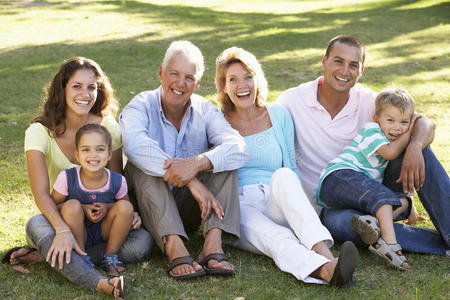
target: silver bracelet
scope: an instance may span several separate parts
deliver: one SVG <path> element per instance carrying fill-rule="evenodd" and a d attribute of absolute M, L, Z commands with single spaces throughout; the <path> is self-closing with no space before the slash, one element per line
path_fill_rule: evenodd
<path fill-rule="evenodd" d="M 72 231 L 69 229 L 65 229 L 57 232 L 56 231 L 56 235 L 63 233 L 70 232 Z"/>

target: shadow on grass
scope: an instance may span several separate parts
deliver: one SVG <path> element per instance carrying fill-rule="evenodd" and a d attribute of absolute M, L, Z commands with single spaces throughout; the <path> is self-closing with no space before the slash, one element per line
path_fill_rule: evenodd
<path fill-rule="evenodd" d="M 41 94 L 41 90 L 26 90 L 21 87 L 21 83 L 31 80 L 41 82 L 40 86 L 45 85 L 62 61 L 70 56 L 83 55 L 97 60 L 111 77 L 123 104 L 131 99 L 130 93 L 158 86 L 156 75 L 160 60 L 169 43 L 176 39 L 187 39 L 199 46 L 204 52 L 207 68 L 199 94 L 213 94 L 215 90 L 213 82 L 215 57 L 225 48 L 234 45 L 245 48 L 254 53 L 259 59 L 276 54 L 307 49 L 319 49 L 318 54 L 304 59 L 292 58 L 269 59 L 263 63 L 272 89 L 281 90 L 316 77 L 321 73 L 320 60 L 329 39 L 337 34 L 346 33 L 355 34 L 368 45 L 389 41 L 404 35 L 422 31 L 440 24 L 448 23 L 449 2 L 423 8 L 398 9 L 404 5 L 412 3 L 406 0 L 377 3 L 360 4 L 357 11 L 350 3 L 347 7 L 339 7 L 339 12 L 327 9 L 294 14 L 248 13 L 222 12 L 207 8 L 178 5 L 158 5 L 133 1 L 99 1 L 99 12 L 114 12 L 148 20 L 148 23 L 169 24 L 178 28 L 194 28 L 195 32 L 182 33 L 169 39 L 162 38 L 150 41 L 144 41 L 155 34 L 149 27 L 148 32 L 130 38 L 80 44 L 57 43 L 39 46 L 33 46 L 3 51 L 0 55 L 0 74 L 4 79 L 0 84 L 3 91 L 0 96 L 8 105 L 7 112 L 20 112 L 36 105 L 37 95 Z M 439 58 L 407 59 L 403 62 L 384 66 L 373 67 L 367 66 L 367 73 L 378 73 L 384 75 L 376 79 L 381 84 L 387 84 L 397 75 L 407 76 L 424 71 L 438 71 L 448 66 L 448 56 L 437 57 Z M 382 48 L 387 57 L 408 57 L 421 45 L 447 39 L 447 32 L 442 32 L 439 36 L 412 38 L 406 46 L 395 46 Z M 93 3 L 81 2 L 70 3 L 37 1 L 33 9 L 46 9 L 50 4 L 52 9 L 73 9 Z M 119 83 L 114 81 L 115 72 L 125 72 L 127 77 Z M 414 63 L 424 67 L 418 68 L 402 68 L 403 64 Z M 271 72 L 272 69 L 284 70 Z M 20 55 L 21 61 L 15 60 Z"/>

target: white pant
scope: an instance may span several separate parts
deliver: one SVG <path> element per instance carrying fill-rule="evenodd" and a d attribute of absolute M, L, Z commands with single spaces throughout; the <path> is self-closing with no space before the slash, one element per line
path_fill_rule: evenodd
<path fill-rule="evenodd" d="M 322 225 L 316 212 L 311 205 L 295 173 L 287 168 L 280 168 L 272 176 L 270 185 L 260 184 L 247 185 L 240 187 L 239 192 L 241 215 L 241 237 L 237 247 L 250 251 L 264 254 L 272 258 L 277 266 L 283 271 L 290 273 L 300 280 L 311 283 L 326 283 L 325 281 L 308 276 L 314 271 L 330 260 L 310 249 L 317 243 L 324 240 L 328 247 L 332 246 L 333 240 L 327 229 Z"/>

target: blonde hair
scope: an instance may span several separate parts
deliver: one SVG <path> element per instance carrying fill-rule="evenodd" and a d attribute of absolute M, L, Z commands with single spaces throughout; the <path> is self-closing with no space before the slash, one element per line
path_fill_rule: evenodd
<path fill-rule="evenodd" d="M 263 106 L 268 94 L 268 85 L 261 66 L 254 55 L 244 49 L 236 47 L 232 47 L 224 50 L 216 59 L 216 71 L 215 82 L 217 91 L 216 100 L 220 105 L 224 114 L 235 109 L 234 105 L 228 95 L 224 92 L 226 79 L 226 72 L 229 66 L 235 63 L 239 63 L 250 73 L 255 77 L 257 83 L 257 87 L 255 104 L 258 108 Z"/>
<path fill-rule="evenodd" d="M 414 100 L 407 90 L 403 88 L 395 88 L 391 87 L 383 90 L 377 95 L 375 102 L 375 113 L 378 117 L 388 106 L 394 106 L 400 109 L 401 113 L 408 113 L 412 116 L 415 108 L 415 104 Z"/>

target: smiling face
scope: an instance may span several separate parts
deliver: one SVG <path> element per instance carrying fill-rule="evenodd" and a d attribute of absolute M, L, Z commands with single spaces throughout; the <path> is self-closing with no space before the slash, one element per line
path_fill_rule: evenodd
<path fill-rule="evenodd" d="M 322 63 L 324 71 L 324 86 L 331 89 L 336 92 L 343 93 L 348 93 L 351 88 L 355 85 L 362 74 L 364 68 L 363 63 L 363 52 L 357 47 L 348 45 L 343 43 L 337 42 L 331 50 L 328 56 L 323 56 Z"/>
<path fill-rule="evenodd" d="M 388 105 L 378 114 L 380 115 L 375 115 L 374 120 L 379 124 L 382 131 L 385 135 L 388 140 L 392 142 L 399 138 L 402 134 L 406 132 L 410 126 L 412 113 L 410 112 L 403 112 L 397 107 L 392 105 Z"/>
<path fill-rule="evenodd" d="M 196 75 L 196 66 L 182 54 L 175 54 L 169 61 L 164 69 L 160 65 L 159 76 L 159 80 L 161 81 L 162 89 L 161 99 L 163 106 L 184 107 L 189 100 L 194 91 L 199 87 L 200 79 L 196 81 L 195 73 Z"/>
<path fill-rule="evenodd" d="M 249 72 L 241 63 L 237 62 L 230 65 L 226 71 L 225 76 L 225 84 L 224 91 L 229 97 L 236 109 L 243 108 L 247 108 L 250 106 L 255 105 L 256 94 L 257 90 L 257 83 L 254 75 Z"/>
<path fill-rule="evenodd" d="M 78 160 L 83 169 L 93 172 L 101 170 L 105 168 L 108 162 L 111 157 L 112 153 L 108 146 L 107 142 L 104 136 L 100 133 L 96 131 L 90 131 L 84 133 L 80 138 L 77 149 L 76 154 Z"/>
<path fill-rule="evenodd" d="M 95 103 L 97 96 L 97 79 L 93 71 L 89 69 L 78 69 L 68 81 L 65 87 L 65 97 L 67 106 L 66 113 L 70 112 L 80 116 L 87 115 Z"/>

